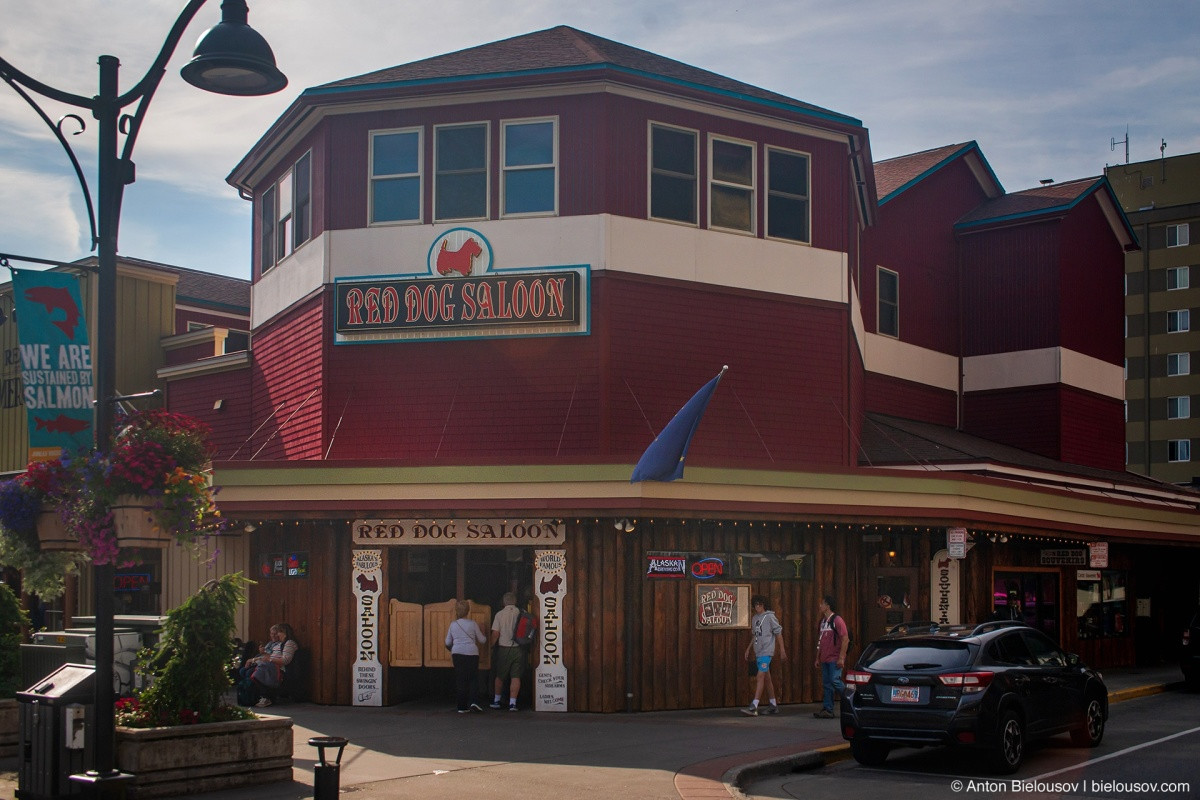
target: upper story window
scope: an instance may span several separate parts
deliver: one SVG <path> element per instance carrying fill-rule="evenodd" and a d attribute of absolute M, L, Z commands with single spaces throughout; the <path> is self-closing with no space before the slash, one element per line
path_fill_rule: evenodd
<path fill-rule="evenodd" d="M 501 128 L 502 178 L 502 215 L 507 216 L 556 213 L 558 145 L 555 119 L 504 121 Z"/>
<path fill-rule="evenodd" d="M 422 215 L 422 134 L 420 129 L 371 132 L 370 137 L 370 223 L 420 222 Z"/>
<path fill-rule="evenodd" d="M 1190 418 L 1190 395 L 1184 395 L 1182 396 L 1172 396 L 1167 398 L 1168 404 L 1168 419 L 1185 419 Z"/>
<path fill-rule="evenodd" d="M 1168 268 L 1166 272 L 1167 286 L 1167 290 L 1188 289 L 1190 282 L 1190 277 L 1189 266 Z"/>
<path fill-rule="evenodd" d="M 1166 247 L 1174 247 L 1187 246 L 1190 242 L 1190 236 L 1189 223 L 1181 223 L 1166 226 Z"/>
<path fill-rule="evenodd" d="M 306 153 L 280 178 L 278 182 L 263 193 L 260 208 L 261 266 L 263 273 L 288 256 L 311 237 L 311 153 Z"/>
<path fill-rule="evenodd" d="M 713 137 L 710 141 L 709 194 L 709 225 L 713 227 L 753 233 L 755 229 L 755 148 L 752 144 Z"/>
<path fill-rule="evenodd" d="M 434 127 L 435 151 L 435 175 L 434 192 L 435 220 L 479 219 L 488 217 L 488 123 Z"/>
<path fill-rule="evenodd" d="M 1185 309 L 1181 310 L 1167 311 L 1167 333 L 1186 332 L 1190 330 L 1190 310 Z"/>
<path fill-rule="evenodd" d="M 1167 357 L 1167 375 L 1170 376 L 1190 375 L 1190 353 L 1170 353 Z"/>
<path fill-rule="evenodd" d="M 1178 440 L 1168 440 L 1168 462 L 1186 462 L 1190 461 L 1190 439 L 1180 439 Z"/>
<path fill-rule="evenodd" d="M 898 324 L 898 273 L 879 267 L 877 271 L 877 329 L 880 334 L 895 337 L 899 337 Z"/>
<path fill-rule="evenodd" d="M 804 242 L 810 242 L 809 157 L 805 154 L 768 147 L 767 152 L 767 237 Z"/>
<path fill-rule="evenodd" d="M 652 124 L 650 132 L 651 164 L 650 187 L 650 214 L 651 218 L 697 224 L 697 132 L 689 131 Z"/>

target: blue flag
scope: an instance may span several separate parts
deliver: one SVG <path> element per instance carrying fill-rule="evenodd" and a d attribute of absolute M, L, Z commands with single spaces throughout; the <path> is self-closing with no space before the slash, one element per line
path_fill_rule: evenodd
<path fill-rule="evenodd" d="M 728 367 L 724 366 L 718 375 L 705 384 L 677 413 L 648 447 L 639 460 L 630 479 L 631 483 L 648 480 L 667 482 L 677 480 L 683 476 L 685 461 L 690 444 L 713 393 Z"/>

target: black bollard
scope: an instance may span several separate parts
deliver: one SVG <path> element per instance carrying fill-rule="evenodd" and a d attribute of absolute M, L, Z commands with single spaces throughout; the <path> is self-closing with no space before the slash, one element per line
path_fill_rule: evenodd
<path fill-rule="evenodd" d="M 313 800 L 337 800 L 339 790 L 340 774 L 340 763 L 344 748 L 349 741 L 342 737 L 325 736 L 309 738 L 308 744 L 318 748 L 318 759 L 320 763 L 314 767 L 314 791 Z M 327 762 L 324 749 L 328 747 L 337 747 L 336 760 L 332 763 Z"/>

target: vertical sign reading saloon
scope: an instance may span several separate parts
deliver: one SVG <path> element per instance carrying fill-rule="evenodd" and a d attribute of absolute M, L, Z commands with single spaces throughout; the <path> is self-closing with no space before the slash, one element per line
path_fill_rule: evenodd
<path fill-rule="evenodd" d="M 567 669 L 563 657 L 564 650 L 563 607 L 567 588 L 566 555 L 564 550 L 534 550 L 534 586 L 541 614 L 540 627 L 541 633 L 536 673 L 535 696 L 535 711 L 567 712 Z"/>
<path fill-rule="evenodd" d="M 383 699 L 383 682 L 384 670 L 379 653 L 379 601 L 381 596 L 382 570 L 382 550 L 354 550 L 352 558 L 352 580 L 357 612 L 356 656 L 353 671 L 352 703 L 356 706 L 381 706 Z"/>
<path fill-rule="evenodd" d="M 83 315 L 77 276 L 67 273 L 13 270 L 13 295 L 18 325 L 24 401 L 28 423 L 29 461 L 56 460 L 65 450 L 71 451 L 90 446 L 93 440 L 94 394 L 91 354 L 86 323 Z"/>

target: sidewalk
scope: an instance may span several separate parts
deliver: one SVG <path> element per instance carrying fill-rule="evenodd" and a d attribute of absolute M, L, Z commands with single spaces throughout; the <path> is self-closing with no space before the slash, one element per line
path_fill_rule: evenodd
<path fill-rule="evenodd" d="M 813 719 L 817 704 L 784 706 L 778 716 L 746 717 L 734 709 L 601 715 L 492 711 L 468 715 L 455 714 L 450 703 L 436 706 L 424 703 L 381 708 L 334 707 L 303 704 L 272 706 L 272 712 L 294 718 L 295 730 L 293 782 L 199 795 L 202 800 L 299 800 L 311 797 L 316 750 L 307 743 L 311 736 L 342 736 L 349 740 L 340 768 L 341 790 L 363 800 L 403 797 L 458 800 L 464 797 L 522 800 L 539 791 L 566 800 L 600 800 L 611 797 L 677 800 L 738 797 L 737 786 L 763 775 L 787 771 L 802 763 L 843 757 L 846 749 L 835 720 Z M 1165 690 L 1182 679 L 1177 667 L 1171 666 L 1104 671 L 1112 702 Z M 0 761 L 0 797 L 11 797 L 15 787 L 15 759 Z"/>

